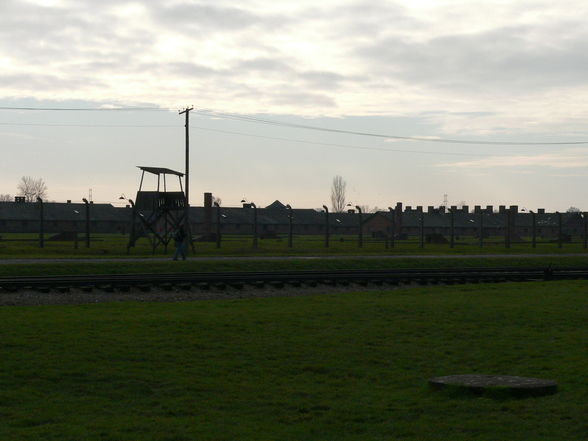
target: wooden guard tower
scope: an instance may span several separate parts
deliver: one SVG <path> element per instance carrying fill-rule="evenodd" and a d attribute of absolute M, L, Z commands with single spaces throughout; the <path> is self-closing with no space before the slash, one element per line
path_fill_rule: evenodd
<path fill-rule="evenodd" d="M 143 236 L 150 240 L 154 253 L 158 245 L 163 245 L 166 250 L 176 231 L 182 226 L 190 238 L 189 224 L 186 224 L 187 201 L 182 186 L 183 173 L 165 168 L 138 166 L 142 171 L 140 184 L 132 210 L 131 230 L 129 243 L 127 248 L 134 247 L 136 241 Z M 157 191 L 146 191 L 142 189 L 145 172 L 157 175 Z M 167 191 L 167 175 L 172 175 L 178 177 L 180 191 Z"/>

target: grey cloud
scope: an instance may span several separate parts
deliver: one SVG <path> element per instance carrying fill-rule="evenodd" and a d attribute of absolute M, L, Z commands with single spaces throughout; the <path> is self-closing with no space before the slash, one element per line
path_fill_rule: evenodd
<path fill-rule="evenodd" d="M 56 60 L 63 62 L 91 57 L 99 57 L 101 61 L 112 62 L 124 62 L 133 54 L 150 46 L 152 40 L 147 33 L 124 34 L 129 24 L 103 10 L 93 14 L 78 9 L 38 7 L 27 3 L 19 3 L 11 2 L 0 15 L 0 50 L 6 55 L 32 63 L 42 63 Z"/>
<path fill-rule="evenodd" d="M 341 85 L 340 83 L 346 80 L 346 77 L 334 72 L 324 71 L 309 71 L 307 72 L 303 72 L 299 74 L 299 77 L 304 80 L 309 87 L 314 88 L 318 88 L 323 90 L 332 89 L 338 89 Z"/>
<path fill-rule="evenodd" d="M 24 36 L 31 39 L 42 40 L 47 37 L 47 34 L 58 33 L 65 33 L 72 30 L 90 31 L 95 30 L 96 22 L 100 18 L 101 14 L 95 14 L 93 17 L 86 14 L 80 14 L 79 11 L 63 8 L 51 8 L 39 6 L 24 2 L 20 3 L 14 2 L 10 2 L 4 5 L 4 9 L 0 11 L 0 32 L 7 35 L 11 35 L 15 38 L 10 39 L 11 42 L 19 41 L 19 37 Z"/>
<path fill-rule="evenodd" d="M 119 61 L 92 61 L 76 64 L 74 69 L 79 72 L 84 72 L 90 74 L 109 74 L 113 72 L 135 72 L 140 70 L 140 66 L 133 63 L 128 59 L 123 62 Z"/>
<path fill-rule="evenodd" d="M 215 76 L 213 77 L 223 76 L 227 74 L 226 72 L 218 69 L 214 69 L 209 67 L 194 63 L 184 62 L 176 62 L 174 63 L 154 65 L 154 68 L 160 71 L 171 73 L 175 75 L 190 76 L 209 77 Z"/>
<path fill-rule="evenodd" d="M 381 0 L 367 1 L 361 0 L 351 3 L 333 7 L 317 7 L 306 10 L 293 20 L 294 27 L 299 22 L 313 22 L 326 24 L 323 30 L 325 39 L 335 39 L 353 46 L 360 40 L 383 38 L 387 35 L 424 28 L 425 24 L 409 15 L 405 7 L 397 3 Z"/>
<path fill-rule="evenodd" d="M 401 30 L 423 28 L 425 24 L 409 15 L 405 7 L 398 4 L 387 1 L 375 1 L 359 1 L 351 4 L 345 7 L 336 9 L 336 20 L 343 21 L 351 34 L 360 35 L 365 35 L 373 37 L 379 34 L 384 34 Z"/>
<path fill-rule="evenodd" d="M 336 11 L 349 15 L 358 19 L 367 18 L 386 18 L 405 19 L 409 18 L 406 12 L 406 8 L 397 3 L 380 0 L 359 0 L 342 7 L 338 7 Z"/>
<path fill-rule="evenodd" d="M 275 58 L 255 58 L 253 59 L 243 60 L 235 64 L 234 68 L 239 70 L 267 72 L 268 71 L 291 72 L 294 70 L 285 62 Z"/>
<path fill-rule="evenodd" d="M 346 80 L 347 78 L 337 73 L 328 71 L 299 71 L 292 67 L 293 61 L 289 64 L 285 61 L 274 58 L 253 58 L 255 59 L 244 60 L 235 64 L 232 69 L 236 72 L 264 75 L 281 78 L 292 83 L 299 83 L 305 87 L 315 89 L 330 90 L 339 88 L 341 82 Z"/>
<path fill-rule="evenodd" d="M 484 117 L 496 115 L 496 113 L 492 112 L 481 111 L 475 112 L 460 112 L 438 111 L 427 111 L 423 112 L 420 112 L 419 115 L 425 118 L 429 117 L 448 116 L 454 116 L 452 115 L 459 116 L 480 117 Z"/>
<path fill-rule="evenodd" d="M 264 91 L 259 89 L 260 88 L 253 87 L 247 84 L 242 84 L 235 82 L 230 81 L 226 85 L 226 89 L 227 95 L 233 99 L 257 99 L 264 94 Z"/>
<path fill-rule="evenodd" d="M 234 67 L 222 69 L 209 67 L 201 64 L 188 62 L 175 62 L 169 63 L 143 63 L 137 66 L 138 70 L 147 72 L 164 77 L 170 75 L 174 77 L 180 76 L 187 78 L 220 79 L 226 83 L 227 79 L 239 75 L 239 70 Z"/>
<path fill-rule="evenodd" d="M 248 84 L 233 80 L 223 83 L 223 92 L 225 96 L 235 100 L 256 100 L 262 107 L 266 103 L 281 106 L 287 106 L 294 105 L 302 107 L 308 107 L 333 108 L 337 107 L 335 100 L 331 97 L 324 94 L 312 92 L 303 87 L 298 87 L 292 84 L 283 83 L 270 89 L 262 87 L 253 87 Z M 214 92 L 210 97 L 214 100 Z"/>
<path fill-rule="evenodd" d="M 151 10 L 154 21 L 159 22 L 174 29 L 180 28 L 182 30 L 188 29 L 195 30 L 207 29 L 208 30 L 233 30 L 246 28 L 258 23 L 262 22 L 261 18 L 251 13 L 241 9 L 232 7 L 223 7 L 199 4 L 184 4 L 169 6 L 158 7 Z"/>
<path fill-rule="evenodd" d="M 578 24 L 567 24 L 557 29 L 551 29 L 544 40 L 535 38 L 537 29 L 528 27 L 507 27 L 472 35 L 452 35 L 436 38 L 423 43 L 396 39 L 384 39 L 357 51 L 378 72 L 407 82 L 451 89 L 465 89 L 469 92 L 505 91 L 509 93 L 514 90 L 541 89 L 584 83 L 588 70 L 588 60 L 583 56 L 588 48 L 586 35 L 565 35 L 568 26 Z"/>
<path fill-rule="evenodd" d="M 40 90 L 52 90 L 69 91 L 79 89 L 83 89 L 87 87 L 105 87 L 106 85 L 92 77 L 81 76 L 73 77 L 64 77 L 53 74 L 30 74 L 25 73 L 17 75 L 4 75 L 0 74 L 0 84 L 6 87 L 16 87 L 25 90 L 37 89 Z"/>
<path fill-rule="evenodd" d="M 414 26 L 419 23 L 417 20 L 409 15 L 406 8 L 400 4 L 384 0 L 361 0 L 353 2 L 334 6 L 318 6 L 305 10 L 296 18 L 301 21 L 323 21 L 328 20 L 329 23 L 340 21 L 347 22 L 352 21 L 356 23 L 369 23 L 373 26 L 378 23 L 384 22 L 388 24 L 388 28 L 392 25 L 396 28 L 408 25 Z"/>
<path fill-rule="evenodd" d="M 274 93 L 271 97 L 271 102 L 277 105 L 292 105 L 308 107 L 309 106 L 328 107 L 332 108 L 337 107 L 335 100 L 329 96 L 317 93 L 309 93 L 302 90 L 297 92 Z"/>

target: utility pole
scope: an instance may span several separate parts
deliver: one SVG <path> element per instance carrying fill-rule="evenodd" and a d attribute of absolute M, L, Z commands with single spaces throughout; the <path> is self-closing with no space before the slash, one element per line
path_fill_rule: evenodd
<path fill-rule="evenodd" d="M 293 221 L 292 208 L 290 204 L 287 204 L 286 207 L 288 211 L 289 228 L 288 237 L 288 247 L 291 248 L 293 247 Z"/>
<path fill-rule="evenodd" d="M 185 213 L 185 221 L 184 223 L 189 244 L 192 244 L 192 235 L 190 227 L 189 212 L 189 146 L 189 112 L 193 110 L 192 105 L 179 112 L 180 115 L 185 113 L 185 196 L 186 200 Z"/>
<path fill-rule="evenodd" d="M 425 237 L 424 230 L 424 210 L 421 209 L 420 216 L 420 248 L 424 248 L 424 241 Z"/>
<path fill-rule="evenodd" d="M 39 203 L 40 213 L 39 234 L 39 244 L 40 248 L 44 248 L 44 212 L 43 199 L 39 197 L 37 197 L 37 202 Z"/>
<path fill-rule="evenodd" d="M 450 248 L 454 248 L 455 242 L 455 234 L 454 225 L 455 211 L 453 208 L 449 208 L 450 216 Z"/>
<path fill-rule="evenodd" d="M 323 208 L 325 211 L 325 247 L 328 248 L 329 246 L 330 235 L 329 226 L 329 211 L 327 206 L 323 204 Z"/>
<path fill-rule="evenodd" d="M 220 248 L 221 246 L 221 219 L 220 204 L 216 201 L 213 203 L 216 208 L 216 248 Z"/>
<path fill-rule="evenodd" d="M 354 207 L 358 210 L 359 220 L 359 227 L 358 244 L 359 248 L 362 248 L 363 246 L 363 238 L 362 219 L 362 208 L 357 205 Z"/>
<path fill-rule="evenodd" d="M 396 209 L 391 207 L 388 207 L 389 210 L 391 215 L 391 224 L 390 229 L 391 227 L 390 243 L 390 247 L 394 249 L 395 233 L 395 223 Z"/>
<path fill-rule="evenodd" d="M 85 221 L 86 247 L 89 248 L 90 246 L 90 208 L 89 201 L 85 198 L 82 199 L 85 205 L 85 217 L 86 223 Z"/>

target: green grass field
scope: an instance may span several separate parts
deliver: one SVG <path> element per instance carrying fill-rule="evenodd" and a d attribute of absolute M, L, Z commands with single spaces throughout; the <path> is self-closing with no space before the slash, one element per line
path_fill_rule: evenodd
<path fill-rule="evenodd" d="M 456 241 L 454 249 L 447 244 L 426 244 L 421 248 L 419 239 L 413 236 L 409 240 L 395 241 L 394 248 L 386 248 L 384 239 L 375 239 L 365 236 L 363 247 L 359 249 L 357 235 L 332 235 L 329 248 L 325 248 L 324 235 L 294 235 L 293 248 L 288 248 L 287 236 L 282 236 L 276 239 L 258 239 L 258 248 L 253 248 L 252 238 L 248 235 L 225 235 L 219 249 L 214 242 L 195 242 L 195 256 L 290 255 L 379 255 L 392 254 L 403 255 L 426 254 L 445 254 L 466 255 L 471 254 L 524 253 L 535 254 L 588 253 L 580 237 L 574 237 L 572 243 L 564 243 L 560 249 L 557 243 L 545 240 L 538 243 L 536 249 L 531 246 L 530 237 L 523 242 L 513 243 L 509 249 L 505 248 L 503 237 L 492 237 L 487 239 L 482 249 L 474 237 L 463 237 Z M 0 243 L 0 258 L 75 257 L 149 257 L 154 255 L 150 243 L 145 239 L 139 239 L 135 247 L 127 254 L 128 236 L 112 234 L 93 234 L 90 247 L 86 247 L 84 235 L 79 235 L 77 249 L 73 241 L 68 242 L 62 241 L 55 242 L 46 240 L 44 248 L 39 247 L 38 234 L 3 234 Z M 155 251 L 156 256 L 172 255 L 174 250 L 173 244 L 169 245 L 167 252 L 161 244 Z"/>
<path fill-rule="evenodd" d="M 455 258 L 399 258 L 395 259 L 377 258 L 335 258 L 305 259 L 301 258 L 266 260 L 254 259 L 248 260 L 232 260 L 176 261 L 166 261 L 145 259 L 140 261 L 113 261 L 81 262 L 75 259 L 65 262 L 49 262 L 0 265 L 0 276 L 30 276 L 96 274 L 152 273 L 173 272 L 205 272 L 238 271 L 328 270 L 373 269 L 427 268 L 519 267 L 560 268 L 573 267 L 584 268 L 588 266 L 588 255 L 570 256 L 552 255 L 548 256 L 512 257 L 495 257 L 489 255 L 485 257 L 475 257 L 459 256 Z"/>
<path fill-rule="evenodd" d="M 242 441 L 451 440 L 478 441 L 501 440 L 585 440 L 588 434 L 587 281 L 565 282 L 469 285 L 344 294 L 167 304 L 127 303 L 76 306 L 0 307 L 1 362 L 0 379 L 0 440 L 237 440 Z M 555 395 L 538 398 L 499 400 L 485 397 L 453 396 L 427 388 L 428 377 L 460 373 L 502 374 L 541 377 L 559 381 L 561 390 Z"/>

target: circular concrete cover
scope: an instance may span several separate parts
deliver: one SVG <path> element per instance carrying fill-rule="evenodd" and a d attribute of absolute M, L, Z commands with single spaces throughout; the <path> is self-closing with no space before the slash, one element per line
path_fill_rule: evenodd
<path fill-rule="evenodd" d="M 445 388 L 464 389 L 479 394 L 483 394 L 487 392 L 493 392 L 501 394 L 509 394 L 515 396 L 538 396 L 556 393 L 558 384 L 554 381 L 536 378 L 500 375 L 471 375 L 454 375 L 431 378 L 428 383 L 435 388 Z"/>

